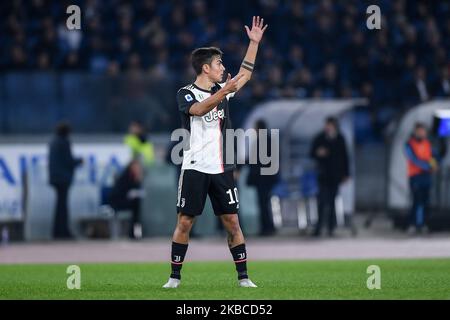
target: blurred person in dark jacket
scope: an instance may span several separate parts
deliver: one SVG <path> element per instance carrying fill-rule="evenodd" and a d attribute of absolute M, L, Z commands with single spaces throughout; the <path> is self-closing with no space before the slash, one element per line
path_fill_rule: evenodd
<path fill-rule="evenodd" d="M 450 67 L 445 66 L 441 68 L 439 77 L 438 78 L 434 83 L 433 88 L 433 92 L 434 96 L 439 97 L 446 97 L 444 98 L 450 97 L 450 73 L 449 71 Z"/>
<path fill-rule="evenodd" d="M 56 203 L 54 216 L 53 235 L 54 239 L 69 239 L 72 237 L 68 224 L 69 211 L 68 213 L 68 195 L 70 186 L 72 182 L 75 168 L 82 164 L 83 160 L 80 158 L 74 158 L 71 151 L 71 143 L 69 139 L 69 136 L 71 129 L 68 123 L 62 122 L 56 126 L 56 134 L 49 146 L 49 181 L 52 187 L 55 189 L 57 198 Z"/>
<path fill-rule="evenodd" d="M 247 185 L 255 187 L 257 192 L 258 204 L 260 216 L 260 230 L 259 235 L 264 236 L 268 236 L 272 235 L 276 232 L 274 225 L 272 212 L 270 206 L 270 201 L 271 191 L 277 181 L 278 175 L 261 175 L 261 168 L 270 166 L 271 164 L 263 165 L 258 157 L 258 160 L 256 164 L 249 164 L 249 173 L 247 179 Z M 258 155 L 258 148 L 260 147 L 259 134 L 259 130 L 267 129 L 267 125 L 265 121 L 261 120 L 258 120 L 255 125 L 257 140 L 253 145 L 252 152 L 254 152 Z M 271 152 L 271 138 L 268 130 L 267 143 L 267 151 Z M 267 155 L 272 156 L 270 153 Z"/>
<path fill-rule="evenodd" d="M 335 199 L 339 189 L 339 185 L 347 180 L 349 176 L 349 159 L 345 140 L 343 136 L 339 131 L 338 123 L 337 119 L 333 117 L 326 118 L 325 129 L 314 138 L 310 152 L 310 156 L 316 161 L 318 173 L 319 192 L 318 197 L 318 221 L 313 236 L 320 236 L 321 231 L 324 220 L 327 219 L 328 235 L 332 236 L 336 225 L 336 220 Z"/>
<path fill-rule="evenodd" d="M 414 78 L 406 80 L 403 88 L 404 98 L 407 105 L 406 107 L 410 107 L 427 101 L 431 98 L 431 93 L 429 84 L 427 82 L 427 69 L 423 66 L 417 66 L 414 72 Z"/>
<path fill-rule="evenodd" d="M 135 227 L 141 223 L 140 214 L 141 200 L 144 196 L 144 192 L 142 188 L 143 174 L 142 167 L 137 159 L 133 159 L 118 177 L 111 191 L 109 201 L 111 206 L 116 212 L 120 210 L 131 210 L 132 216 L 128 232 L 129 238 L 134 239 L 138 237 L 135 233 Z"/>

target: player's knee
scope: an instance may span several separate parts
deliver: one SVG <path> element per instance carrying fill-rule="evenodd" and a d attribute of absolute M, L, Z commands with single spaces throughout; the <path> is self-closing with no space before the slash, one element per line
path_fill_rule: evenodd
<path fill-rule="evenodd" d="M 240 235 L 238 234 L 242 233 L 239 223 L 237 223 L 233 230 L 236 235 Z"/>
<path fill-rule="evenodd" d="M 238 216 L 235 214 L 225 214 L 221 216 L 222 222 L 228 224 L 232 224 L 239 223 Z"/>
<path fill-rule="evenodd" d="M 194 219 L 188 218 L 181 218 L 178 223 L 178 226 L 177 226 L 180 232 L 185 233 L 191 232 L 189 231 L 191 230 L 193 223 Z"/>
<path fill-rule="evenodd" d="M 236 235 L 241 231 L 240 226 L 238 221 L 230 221 L 230 223 L 228 225 L 228 232 L 233 235 Z"/>

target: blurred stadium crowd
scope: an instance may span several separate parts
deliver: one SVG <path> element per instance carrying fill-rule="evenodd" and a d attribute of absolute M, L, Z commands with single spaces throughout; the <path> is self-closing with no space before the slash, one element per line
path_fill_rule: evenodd
<path fill-rule="evenodd" d="M 113 0 L 59 1 L 34 0 L 28 1 L 15 0 L 2 2 L 0 6 L 0 70 L 2 74 L 37 71 L 80 72 L 108 77 L 126 74 L 143 74 L 160 84 L 165 83 L 173 94 L 173 99 L 168 99 L 170 106 L 162 106 L 162 111 L 176 118 L 174 122 L 155 121 L 152 129 L 157 131 L 177 127 L 175 96 L 177 88 L 193 81 L 194 76 L 189 63 L 190 52 L 198 46 L 219 46 L 224 52 L 224 63 L 230 73 L 237 73 L 248 42 L 243 25 L 251 23 L 251 15 L 261 15 L 269 25 L 257 59 L 255 75 L 249 85 L 238 96 L 238 101 L 231 105 L 235 125 L 240 125 L 256 103 L 277 98 L 331 98 L 364 97 L 369 99 L 368 112 L 374 132 L 381 132 L 389 120 L 411 106 L 434 97 L 450 96 L 450 1 L 389 0 L 371 1 L 358 0 L 284 1 L 280 0 L 228 1 L 223 0 L 163 1 L 152 0 L 134 1 Z M 66 27 L 66 8 L 72 4 L 79 4 L 82 14 L 82 28 L 78 31 L 69 31 Z M 366 8 L 372 4 L 380 5 L 382 15 L 381 30 L 369 30 L 366 26 Z M 124 126 L 111 127 L 106 130 L 123 130 L 130 119 L 125 119 Z"/>

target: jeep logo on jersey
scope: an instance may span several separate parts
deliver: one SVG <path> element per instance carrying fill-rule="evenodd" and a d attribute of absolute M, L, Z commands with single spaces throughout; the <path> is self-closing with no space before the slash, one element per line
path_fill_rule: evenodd
<path fill-rule="evenodd" d="M 225 114 L 224 110 L 212 110 L 204 117 L 205 121 L 209 122 L 216 121 L 219 119 L 223 120 L 225 118 Z"/>

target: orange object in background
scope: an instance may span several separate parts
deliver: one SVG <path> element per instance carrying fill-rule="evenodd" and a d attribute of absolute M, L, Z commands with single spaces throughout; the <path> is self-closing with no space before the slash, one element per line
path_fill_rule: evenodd
<path fill-rule="evenodd" d="M 433 160 L 432 155 L 432 149 L 431 144 L 428 139 L 419 140 L 412 138 L 407 142 L 416 156 L 418 160 L 421 160 L 429 163 Z M 408 176 L 411 177 L 422 173 L 429 172 L 429 171 L 422 168 L 418 166 L 410 159 L 408 159 Z"/>

